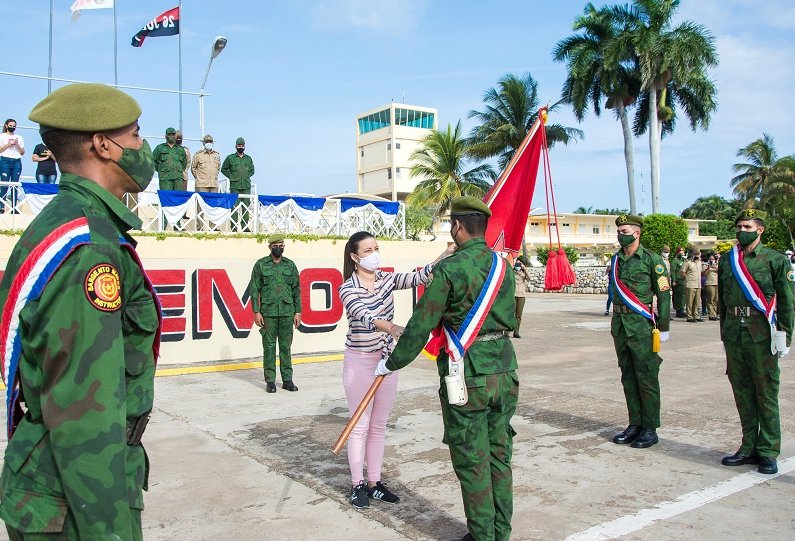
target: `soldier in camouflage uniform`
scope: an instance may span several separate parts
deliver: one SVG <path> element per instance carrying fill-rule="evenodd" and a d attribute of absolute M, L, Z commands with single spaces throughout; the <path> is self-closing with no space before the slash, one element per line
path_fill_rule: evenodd
<path fill-rule="evenodd" d="M 747 464 L 759 464 L 758 472 L 772 475 L 778 471 L 776 459 L 780 452 L 781 434 L 778 399 L 780 376 L 778 357 L 788 354 L 791 345 L 795 316 L 793 312 L 793 291 L 795 275 L 785 256 L 761 244 L 760 239 L 767 213 L 753 209 L 746 209 L 737 216 L 735 224 L 745 266 L 763 294 L 767 304 L 776 295 L 777 329 L 786 332 L 786 349 L 778 353 L 771 353 L 771 329 L 765 316 L 746 298 L 732 269 L 730 252 L 719 259 L 718 270 L 718 304 L 721 336 L 726 353 L 728 378 L 731 384 L 742 427 L 742 443 L 736 454 L 722 458 L 723 465 L 736 466 Z"/>
<path fill-rule="evenodd" d="M 686 314 L 684 309 L 685 303 L 685 283 L 684 279 L 680 278 L 680 271 L 685 262 L 685 253 L 682 247 L 677 249 L 674 259 L 671 261 L 669 274 L 672 284 L 672 299 L 676 317 L 685 318 Z"/>
<path fill-rule="evenodd" d="M 250 155 L 245 154 L 245 142 L 244 138 L 240 137 L 236 139 L 236 153 L 230 154 L 225 158 L 220 171 L 229 179 L 230 193 L 249 195 L 251 194 L 251 178 L 255 172 L 253 161 Z M 243 201 L 239 200 L 236 205 L 235 210 L 235 214 L 240 214 L 240 223 L 242 229 L 248 231 L 249 213 L 246 206 L 250 204 L 250 200 Z"/>
<path fill-rule="evenodd" d="M 184 148 L 176 143 L 177 137 L 177 132 L 173 127 L 169 127 L 165 132 L 166 142 L 157 145 L 152 153 L 158 176 L 160 190 L 178 190 L 182 189 L 183 174 L 188 165 L 187 156 Z"/>
<path fill-rule="evenodd" d="M 250 291 L 255 319 L 262 335 L 264 376 L 266 381 L 266 392 L 276 393 L 275 377 L 276 347 L 278 339 L 282 388 L 291 391 L 298 391 L 297 386 L 292 382 L 293 374 L 290 349 L 293 337 L 293 327 L 298 328 L 301 321 L 301 300 L 299 282 L 299 273 L 293 261 L 283 256 L 285 235 L 273 234 L 268 239 L 271 254 L 257 261 L 253 267 L 250 285 Z"/>
<path fill-rule="evenodd" d="M 511 462 L 514 431 L 510 424 L 518 399 L 517 360 L 508 334 L 516 328 L 513 269 L 508 265 L 498 294 L 480 330 L 478 338 L 467 351 L 463 361 L 469 402 L 462 406 L 449 405 L 443 378 L 448 374 L 448 355 L 443 349 L 437 359 L 441 385 L 439 390 L 444 426 L 444 441 L 449 447 L 453 467 L 460 482 L 469 533 L 462 539 L 482 541 L 509 540 L 513 507 Z M 425 344 L 429 333 L 442 321 L 457 331 L 480 293 L 492 266 L 492 254 L 483 237 L 491 210 L 481 201 L 473 196 L 454 199 L 451 212 L 451 234 L 458 247 L 455 253 L 434 267 L 432 281 L 420 299 L 393 353 L 379 364 L 376 374 L 385 374 L 404 367 L 414 360 Z"/>
<path fill-rule="evenodd" d="M 141 540 L 142 489 L 146 490 L 149 464 L 140 439 L 153 406 L 153 383 L 159 338 L 159 309 L 154 293 L 140 265 L 129 230 L 140 228 L 141 223 L 120 200 L 125 192 L 136 193 L 144 190 L 154 175 L 154 164 L 148 143 L 139 137 L 140 107 L 131 97 L 112 87 L 96 84 L 75 84 L 59 88 L 34 107 L 29 118 L 39 124 L 43 141 L 57 157 L 62 173 L 59 193 L 29 225 L 11 254 L 0 287 L 3 362 L 12 364 L 5 382 L 15 377 L 20 386 L 22 404 L 10 405 L 9 436 L 0 483 L 0 513 L 12 540 L 69 539 Z"/>
<path fill-rule="evenodd" d="M 659 442 L 656 430 L 660 425 L 660 402 L 659 369 L 662 360 L 658 354 L 652 351 L 652 321 L 628 307 L 611 279 L 614 296 L 614 303 L 611 330 L 621 372 L 621 380 L 628 410 L 629 426 L 613 438 L 615 444 L 630 444 L 635 448 L 647 448 Z M 639 216 L 621 215 L 616 219 L 618 241 L 622 248 L 617 254 L 613 271 L 621 282 L 632 292 L 648 311 L 653 313 L 652 306 L 655 295 L 657 299 L 658 316 L 656 323 L 662 341 L 668 340 L 670 323 L 670 285 L 668 273 L 661 257 L 640 245 L 640 236 L 643 220 Z"/>

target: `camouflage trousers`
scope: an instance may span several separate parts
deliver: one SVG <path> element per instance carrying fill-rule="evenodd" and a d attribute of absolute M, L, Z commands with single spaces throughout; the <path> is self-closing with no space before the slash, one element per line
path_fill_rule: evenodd
<path fill-rule="evenodd" d="M 685 304 L 685 284 L 678 284 L 672 288 L 672 296 L 673 306 L 675 311 L 679 311 L 684 310 Z"/>
<path fill-rule="evenodd" d="M 268 317 L 264 316 L 264 326 L 259 330 L 262 336 L 264 377 L 267 382 L 274 382 L 276 378 L 276 347 L 278 341 L 281 381 L 291 381 L 293 376 L 291 357 L 291 346 L 293 338 L 293 316 Z"/>
<path fill-rule="evenodd" d="M 71 510 L 68 510 L 64 521 L 63 528 L 58 532 L 53 532 L 48 527 L 46 532 L 23 532 L 7 525 L 6 528 L 10 541 L 73 541 L 81 538 L 80 532 L 78 531 L 75 520 Z M 130 541 L 143 541 L 141 517 L 141 510 L 129 508 L 132 531 L 132 537 Z"/>
<path fill-rule="evenodd" d="M 621 372 L 621 379 L 628 411 L 629 424 L 657 429 L 660 425 L 660 401 L 659 370 L 662 360 L 657 353 L 652 352 L 651 325 L 646 332 L 640 332 L 628 337 L 624 328 L 620 330 L 618 336 L 614 336 L 614 343 L 619 365 Z"/>
<path fill-rule="evenodd" d="M 515 371 L 503 373 L 467 377 L 468 401 L 464 406 L 448 405 L 446 389 L 443 380 L 439 392 L 445 429 L 443 442 L 449 446 L 452 464 L 460 483 L 468 530 L 476 541 L 497 541 L 510 539 L 513 507 L 511 462 L 514 431 L 509 422 L 515 411 L 518 399 L 518 379 Z"/>
<path fill-rule="evenodd" d="M 182 190 L 182 178 L 179 179 L 172 179 L 168 180 L 160 179 L 159 182 L 159 190 Z"/>
<path fill-rule="evenodd" d="M 780 382 L 780 372 L 777 355 L 771 355 L 769 339 L 754 343 L 748 331 L 741 330 L 740 334 L 725 341 L 728 378 L 731 384 L 741 423 L 743 436 L 740 452 L 748 455 L 756 453 L 761 456 L 775 458 L 780 454 L 781 434 L 778 398 Z"/>

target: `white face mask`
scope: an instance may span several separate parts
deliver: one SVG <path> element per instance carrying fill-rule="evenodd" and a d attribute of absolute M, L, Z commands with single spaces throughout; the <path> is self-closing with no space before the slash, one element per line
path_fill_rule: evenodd
<path fill-rule="evenodd" d="M 662 252 L 662 257 L 666 259 L 668 259 L 669 255 L 669 252 Z"/>
<path fill-rule="evenodd" d="M 213 143 L 207 142 L 203 144 L 204 148 L 204 149 L 209 151 L 213 149 Z"/>
<path fill-rule="evenodd" d="M 380 252 L 374 252 L 364 258 L 360 258 L 358 264 L 360 266 L 364 269 L 371 272 L 376 270 L 380 268 Z"/>

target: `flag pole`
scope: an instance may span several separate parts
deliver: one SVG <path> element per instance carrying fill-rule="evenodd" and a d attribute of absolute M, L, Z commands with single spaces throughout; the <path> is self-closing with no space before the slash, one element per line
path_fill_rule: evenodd
<path fill-rule="evenodd" d="M 183 0 L 179 0 L 178 7 L 178 17 L 180 28 L 179 26 L 178 39 L 179 44 L 178 46 L 179 50 L 178 54 L 179 58 L 179 89 L 179 130 L 182 131 L 183 129 L 182 85 L 182 33 L 183 23 L 181 7 Z"/>
<path fill-rule="evenodd" d="M 48 96 L 51 92 L 52 84 L 52 62 L 53 40 L 53 4 L 54 0 L 50 0 L 49 28 L 49 51 L 48 74 Z"/>
<path fill-rule="evenodd" d="M 117 22 L 116 5 L 119 0 L 115 0 L 113 4 L 113 10 L 114 32 L 114 86 L 118 86 L 118 73 L 117 50 L 118 43 L 117 32 Z"/>

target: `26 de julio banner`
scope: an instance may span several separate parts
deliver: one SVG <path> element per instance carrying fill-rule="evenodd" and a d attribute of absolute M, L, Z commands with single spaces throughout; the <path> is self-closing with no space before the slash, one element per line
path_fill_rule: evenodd
<path fill-rule="evenodd" d="M 179 7 L 176 7 L 162 13 L 148 22 L 132 39 L 131 45 L 134 47 L 141 47 L 147 37 L 154 37 L 171 36 L 179 34 Z"/>

